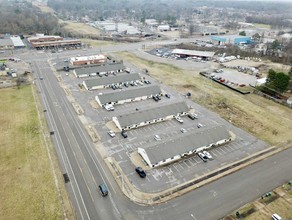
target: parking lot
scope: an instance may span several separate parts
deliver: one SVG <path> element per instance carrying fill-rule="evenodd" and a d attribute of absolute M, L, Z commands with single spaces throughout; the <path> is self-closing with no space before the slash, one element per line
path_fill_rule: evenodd
<path fill-rule="evenodd" d="M 212 171 L 233 162 L 255 153 L 266 148 L 267 144 L 259 140 L 242 130 L 235 127 L 215 114 L 202 107 L 188 99 L 184 95 L 179 93 L 164 85 L 160 84 L 161 88 L 165 92 L 170 94 L 170 99 L 163 96 L 161 100 L 157 102 L 152 99 L 116 105 L 114 111 L 108 111 L 101 107 L 93 108 L 92 104 L 96 95 L 100 93 L 114 91 L 110 88 L 92 91 L 83 90 L 78 86 L 83 80 L 89 78 L 79 79 L 75 78 L 71 70 L 67 76 L 67 72 L 60 72 L 65 85 L 70 91 L 76 100 L 82 107 L 87 120 L 97 131 L 101 137 L 101 142 L 109 156 L 114 157 L 125 174 L 136 188 L 146 192 L 157 192 L 177 185 Z M 186 158 L 165 166 L 146 170 L 147 176 L 141 179 L 135 171 L 135 166 L 137 165 L 133 159 L 133 155 L 137 150 L 138 147 L 147 147 L 148 143 L 159 142 L 154 139 L 154 135 L 159 135 L 162 141 L 167 138 L 171 138 L 179 137 L 182 133 L 180 128 L 184 128 L 188 132 L 199 128 L 197 126 L 199 122 L 205 127 L 211 127 L 217 125 L 225 125 L 228 130 L 235 134 L 235 140 L 225 145 L 208 150 L 214 158 L 205 162 L 196 155 Z M 106 132 L 110 129 L 109 124 L 113 116 L 119 115 L 125 113 L 135 112 L 136 110 L 151 108 L 182 100 L 186 101 L 188 106 L 198 115 L 198 119 L 192 120 L 186 116 L 182 116 L 183 122 L 182 124 L 174 119 L 130 130 L 127 133 L 129 138 L 123 138 L 118 131 L 113 138 Z M 141 76 L 151 81 L 151 85 L 155 85 L 159 84 L 156 80 L 141 72 Z M 135 87 L 121 88 L 126 90 L 147 85 L 138 85 Z"/>

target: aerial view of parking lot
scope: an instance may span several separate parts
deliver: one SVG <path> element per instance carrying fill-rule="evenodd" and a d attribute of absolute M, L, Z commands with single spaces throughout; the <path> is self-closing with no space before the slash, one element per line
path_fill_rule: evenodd
<path fill-rule="evenodd" d="M 292 31 L 291 15 L 292 3 L 288 1 L 187 1 L 147 1 L 143 0 L 113 1 L 89 0 L 85 2 L 74 0 L 0 1 L 0 90 L 1 96 L 0 119 L 1 140 L 0 153 L 0 177 L 3 183 L 0 189 L 0 219 L 91 219 L 162 220 L 166 219 L 225 220 L 247 219 L 252 220 L 292 220 L 292 134 Z"/>

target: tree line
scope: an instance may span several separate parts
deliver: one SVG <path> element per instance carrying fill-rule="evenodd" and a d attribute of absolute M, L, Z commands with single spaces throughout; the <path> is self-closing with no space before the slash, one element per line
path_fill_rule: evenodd
<path fill-rule="evenodd" d="M 55 17 L 50 14 L 44 13 L 30 3 L 25 1 L 2 1 L 0 9 L 0 27 L 1 33 L 19 34 L 22 33 L 27 34 L 44 33 L 49 34 L 54 32 L 58 27 L 58 21 Z"/>

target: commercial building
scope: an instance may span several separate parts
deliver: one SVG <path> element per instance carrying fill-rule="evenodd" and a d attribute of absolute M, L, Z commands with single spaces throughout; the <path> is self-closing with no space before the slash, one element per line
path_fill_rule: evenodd
<path fill-rule="evenodd" d="M 39 34 L 34 37 L 27 38 L 33 48 L 39 49 L 43 49 L 63 47 L 80 47 L 81 45 L 81 41 L 77 39 L 63 39 L 62 37 L 58 36 L 46 36 L 42 34 Z"/>
<path fill-rule="evenodd" d="M 113 121 L 120 130 L 127 130 L 144 126 L 155 123 L 158 123 L 166 120 L 170 120 L 174 118 L 174 116 L 180 116 L 188 114 L 189 109 L 186 103 L 182 101 L 178 102 L 177 102 L 153 108 L 142 110 L 135 111 L 130 113 L 123 114 L 112 118 Z"/>
<path fill-rule="evenodd" d="M 172 52 L 172 54 L 174 54 L 183 58 L 188 57 L 194 57 L 201 58 L 205 60 L 209 60 L 210 59 L 214 56 L 215 52 L 202 51 L 190 50 L 178 49 L 174 49 Z"/>
<path fill-rule="evenodd" d="M 126 69 L 126 67 L 121 63 L 114 63 L 110 64 L 106 64 L 97 66 L 82 68 L 73 70 L 74 75 L 78 78 L 94 76 L 100 76 L 109 74 L 113 74 L 125 71 Z"/>
<path fill-rule="evenodd" d="M 71 64 L 76 66 L 81 65 L 87 65 L 92 64 L 105 63 L 107 61 L 107 57 L 101 54 L 99 55 L 86 56 L 80 57 L 74 57 L 70 59 L 70 62 Z"/>
<path fill-rule="evenodd" d="M 12 37 L 3 38 L 5 39 L 0 39 L 0 48 L 1 50 L 6 49 L 14 49 L 21 48 L 25 47 L 25 44 L 24 44 L 19 36 L 10 36 Z"/>
<path fill-rule="evenodd" d="M 95 98 L 97 102 L 100 106 L 103 106 L 109 104 L 115 105 L 119 104 L 123 104 L 129 102 L 139 101 L 144 100 L 151 98 L 156 95 L 161 95 L 161 90 L 159 86 L 153 85 L 155 86 L 146 86 L 140 87 L 133 89 L 129 89 L 107 93 L 104 93 L 97 96 Z"/>
<path fill-rule="evenodd" d="M 231 44 L 236 45 L 241 45 L 248 44 L 252 43 L 251 37 L 247 36 L 229 35 L 231 36 L 223 36 L 225 37 L 219 36 L 211 36 L 210 38 L 213 43 L 219 45 Z"/>
<path fill-rule="evenodd" d="M 16 49 L 19 48 L 24 48 L 25 46 L 25 45 L 19 36 L 11 36 L 10 38 L 13 43 L 15 49 L 16 47 Z"/>
<path fill-rule="evenodd" d="M 134 81 L 141 80 L 141 76 L 137 73 L 132 73 L 134 74 L 124 74 L 115 76 L 103 77 L 98 77 L 96 78 L 83 81 L 83 83 L 84 87 L 88 90 L 93 90 L 111 87 L 112 85 L 117 84 L 128 83 L 132 81 Z"/>
<path fill-rule="evenodd" d="M 139 147 L 138 152 L 139 154 L 147 164 L 150 167 L 155 167 L 167 164 L 178 160 L 184 157 L 192 155 L 200 151 L 221 145 L 231 141 L 231 136 L 224 126 L 216 126 L 216 127 L 194 130 L 169 138 L 162 142 L 155 142 L 146 147 Z"/>

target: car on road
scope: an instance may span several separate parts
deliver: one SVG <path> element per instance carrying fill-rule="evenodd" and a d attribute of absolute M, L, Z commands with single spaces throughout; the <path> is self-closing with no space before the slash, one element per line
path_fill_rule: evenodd
<path fill-rule="evenodd" d="M 127 131 L 122 131 L 121 134 L 124 138 L 127 138 L 128 136 L 126 132 Z"/>
<path fill-rule="evenodd" d="M 200 152 L 199 151 L 198 156 L 205 162 L 207 162 L 208 158 L 207 157 L 204 153 Z"/>
<path fill-rule="evenodd" d="M 178 116 L 173 117 L 180 123 L 183 123 L 183 119 Z"/>
<path fill-rule="evenodd" d="M 110 130 L 109 129 L 107 133 L 112 137 L 115 137 L 115 135 L 114 131 Z"/>
<path fill-rule="evenodd" d="M 104 197 L 108 195 L 108 190 L 107 186 L 103 183 L 99 185 L 99 190 L 102 196 Z"/>
<path fill-rule="evenodd" d="M 145 178 L 146 176 L 146 172 L 140 167 L 136 167 L 135 170 L 139 175 L 141 178 Z"/>
<path fill-rule="evenodd" d="M 203 127 L 204 126 L 200 123 L 198 123 L 197 126 L 199 128 Z"/>
<path fill-rule="evenodd" d="M 159 135 L 155 135 L 154 138 L 156 141 L 160 141 L 161 139 Z"/>
<path fill-rule="evenodd" d="M 41 80 L 45 79 L 43 77 L 39 77 L 40 81 Z"/>
<path fill-rule="evenodd" d="M 186 133 L 188 131 L 184 128 L 182 128 L 179 130 L 183 133 Z"/>
<path fill-rule="evenodd" d="M 209 159 L 213 159 L 212 155 L 208 152 L 207 151 L 203 151 L 203 154 Z"/>

